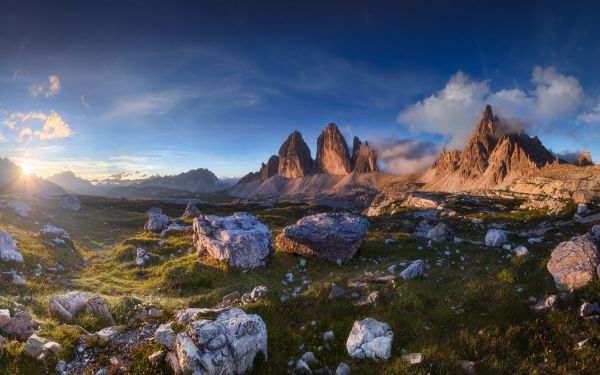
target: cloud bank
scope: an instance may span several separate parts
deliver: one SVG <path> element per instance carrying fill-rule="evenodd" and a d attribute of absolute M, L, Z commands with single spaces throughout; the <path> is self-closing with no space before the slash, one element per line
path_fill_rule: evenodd
<path fill-rule="evenodd" d="M 386 139 L 368 143 L 376 150 L 379 162 L 383 171 L 394 174 L 409 174 L 419 172 L 430 166 L 436 159 L 440 151 L 440 147 L 432 142 L 424 142 L 413 139 Z"/>
<path fill-rule="evenodd" d="M 73 133 L 69 124 L 65 122 L 63 118 L 53 111 L 48 114 L 41 112 L 30 112 L 26 113 L 14 112 L 9 115 L 7 119 L 3 120 L 1 123 L 11 130 L 18 131 L 18 138 L 19 142 L 29 139 L 36 138 L 42 141 L 52 140 L 57 139 L 70 137 Z M 36 129 L 30 126 L 31 122 L 41 122 L 43 127 Z"/>

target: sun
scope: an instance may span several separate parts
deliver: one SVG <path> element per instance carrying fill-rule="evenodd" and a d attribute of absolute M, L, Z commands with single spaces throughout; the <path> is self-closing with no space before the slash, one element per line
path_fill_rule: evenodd
<path fill-rule="evenodd" d="M 23 176 L 29 176 L 32 172 L 31 167 L 29 165 L 25 164 L 24 163 L 21 167 Z"/>

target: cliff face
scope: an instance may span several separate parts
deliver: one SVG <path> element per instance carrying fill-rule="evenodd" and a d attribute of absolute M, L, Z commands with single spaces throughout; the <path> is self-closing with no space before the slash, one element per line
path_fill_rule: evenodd
<path fill-rule="evenodd" d="M 279 157 L 275 155 L 272 155 L 269 159 L 267 163 L 263 163 L 260 170 L 260 177 L 262 181 L 264 181 L 276 175 L 277 175 L 279 167 Z"/>
<path fill-rule="evenodd" d="M 357 173 L 369 173 L 378 171 L 377 162 L 377 157 L 375 151 L 369 148 L 368 142 L 362 143 L 358 137 L 354 137 L 351 163 L 353 171 Z"/>
<path fill-rule="evenodd" d="M 299 132 L 294 131 L 282 145 L 279 150 L 278 175 L 283 177 L 292 178 L 304 177 L 310 173 L 313 167 L 313 161 L 310 154 L 310 150 Z"/>
<path fill-rule="evenodd" d="M 487 106 L 483 113 L 463 151 L 452 150 L 442 152 L 436 161 L 427 173 L 429 180 L 422 190 L 435 191 L 451 191 L 504 188 L 517 179 L 530 175 L 546 165 L 557 161 L 556 157 L 546 149 L 537 137 L 530 138 L 525 132 L 502 134 L 500 120 L 493 113 L 491 107 Z"/>
<path fill-rule="evenodd" d="M 317 142 L 317 151 L 316 164 L 318 171 L 333 175 L 347 175 L 352 171 L 349 152 L 346 141 L 335 124 L 330 123 L 324 131 L 319 135 Z"/>

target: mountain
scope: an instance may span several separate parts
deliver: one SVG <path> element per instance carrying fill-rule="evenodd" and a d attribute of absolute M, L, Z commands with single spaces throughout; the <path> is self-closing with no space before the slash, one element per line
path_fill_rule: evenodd
<path fill-rule="evenodd" d="M 505 133 L 499 118 L 493 115 L 492 108 L 488 104 L 484 111 L 463 151 L 452 150 L 442 152 L 434 164 L 423 176 L 423 181 L 427 183 L 422 190 L 435 191 L 452 191 L 486 189 L 498 189 L 505 188 L 518 178 L 526 177 L 537 171 L 544 166 L 559 161 L 550 151 L 546 149 L 537 137 L 531 137 L 522 131 Z"/>
<path fill-rule="evenodd" d="M 322 132 L 319 136 L 317 142 L 317 153 L 316 164 L 317 168 L 320 172 L 335 175 L 348 175 L 351 171 L 351 163 L 347 143 L 339 130 L 334 123 L 330 123 Z"/>
<path fill-rule="evenodd" d="M 577 166 L 590 166 L 594 165 L 593 161 L 592 160 L 592 156 L 590 152 L 586 150 L 578 157 L 574 163 Z"/>
<path fill-rule="evenodd" d="M 292 178 L 304 177 L 310 173 L 313 168 L 313 162 L 308 145 L 304 141 L 300 132 L 294 130 L 288 137 L 284 143 L 280 147 L 279 152 L 278 175 L 283 177 Z"/>
<path fill-rule="evenodd" d="M 60 195 L 66 194 L 65 190 L 55 184 L 40 177 L 33 175 L 24 176 L 22 169 L 7 158 L 0 158 L 0 194 L 21 195 L 47 196 Z"/>
<path fill-rule="evenodd" d="M 197 193 L 206 193 L 220 190 L 226 187 L 213 172 L 204 168 L 201 168 L 193 170 L 176 175 L 151 177 L 140 182 L 130 185 L 130 187 L 157 187 Z"/>
<path fill-rule="evenodd" d="M 376 172 L 379 170 L 377 164 L 377 156 L 374 150 L 369 148 L 368 142 L 362 143 L 358 137 L 354 137 L 353 143 L 352 156 L 351 163 L 353 171 L 357 173 L 367 173 Z"/>
<path fill-rule="evenodd" d="M 89 181 L 77 176 L 72 171 L 65 171 L 46 178 L 48 180 L 63 188 L 68 194 L 93 195 L 101 196 L 105 195 L 108 189 L 105 187 L 94 185 Z"/>
<path fill-rule="evenodd" d="M 279 157 L 276 155 L 272 155 L 269 159 L 267 163 L 262 163 L 261 168 L 259 172 L 261 181 L 264 181 L 276 175 L 277 175 L 279 166 Z"/>

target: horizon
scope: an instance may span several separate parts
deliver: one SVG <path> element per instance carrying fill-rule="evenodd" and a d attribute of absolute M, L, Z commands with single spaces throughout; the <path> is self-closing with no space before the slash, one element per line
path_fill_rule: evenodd
<path fill-rule="evenodd" d="M 294 129 L 301 132 L 315 158 L 317 136 L 328 123 L 335 122 L 348 142 L 355 135 L 378 150 L 381 169 L 389 174 L 409 174 L 430 166 L 443 148 L 461 148 L 485 105 L 489 102 L 500 117 L 524 129 L 559 156 L 589 150 L 593 156 L 600 152 L 595 128 L 600 122 L 600 77 L 594 64 L 600 53 L 600 28 L 592 17 L 599 5 L 582 2 L 553 8 L 546 3 L 463 2 L 461 8 L 435 1 L 427 4 L 409 3 L 392 6 L 367 5 L 359 2 L 290 4 L 276 2 L 209 4 L 185 1 L 176 6 L 159 2 L 116 2 L 92 3 L 62 2 L 62 6 L 10 1 L 0 16 L 3 59 L 0 63 L 0 138 L 3 154 L 31 173 L 44 178 L 67 170 L 91 181 L 122 173 L 138 175 L 173 175 L 204 167 L 222 178 L 239 177 L 259 169 Z"/>

